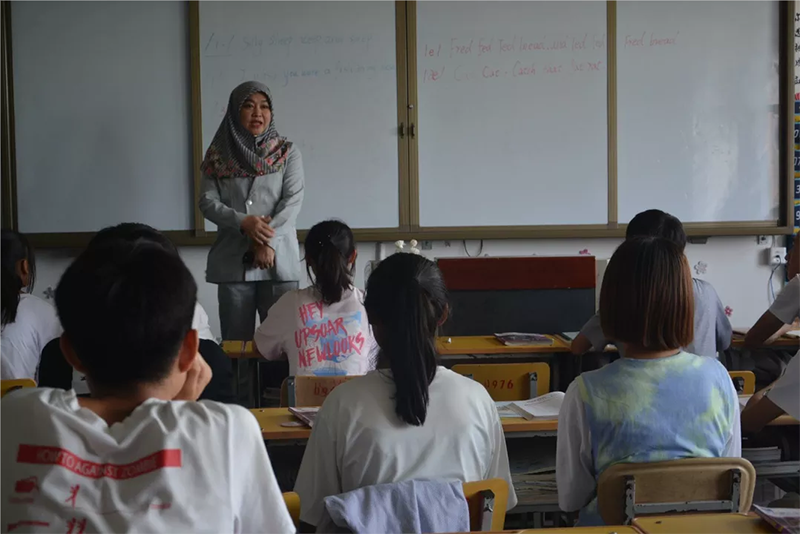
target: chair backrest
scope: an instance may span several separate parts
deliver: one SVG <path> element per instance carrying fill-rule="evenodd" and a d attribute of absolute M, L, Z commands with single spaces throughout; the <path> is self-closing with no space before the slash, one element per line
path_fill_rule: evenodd
<path fill-rule="evenodd" d="M 452 367 L 452 371 L 471 378 L 483 384 L 494 401 L 505 401 L 524 400 L 545 394 L 550 391 L 550 369 L 548 363 L 536 362 L 537 363 L 491 364 L 457 364 Z M 531 392 L 531 386 L 534 382 L 537 388 Z"/>
<path fill-rule="evenodd" d="M 622 463 L 611 466 L 602 473 L 598 481 L 598 510 L 604 522 L 609 525 L 622 524 L 628 525 L 637 515 L 645 515 L 696 512 L 732 512 L 747 513 L 751 507 L 755 481 L 755 470 L 750 462 L 741 458 L 687 458 L 673 461 L 646 463 Z"/>
<path fill-rule="evenodd" d="M 492 531 L 497 532 L 503 530 L 504 526 L 509 491 L 507 482 L 503 479 L 495 478 L 463 484 L 463 491 L 468 504 L 470 516 L 470 531 Z"/>
<path fill-rule="evenodd" d="M 36 382 L 32 379 L 27 378 L 23 379 L 16 379 L 4 380 L 0 381 L 0 398 L 4 396 L 8 393 L 17 389 L 28 387 L 36 387 Z"/>
<path fill-rule="evenodd" d="M 299 527 L 300 519 L 300 512 L 301 506 L 300 499 L 299 495 L 295 492 L 287 492 L 283 494 L 284 500 L 290 515 L 296 527 Z"/>
<path fill-rule="evenodd" d="M 291 376 L 286 378 L 281 385 L 280 402 L 282 407 L 308 407 L 321 406 L 324 400 L 335 387 L 351 379 L 362 375 L 349 375 L 347 376 L 332 376 L 328 377 L 308 376 Z"/>
<path fill-rule="evenodd" d="M 729 371 L 729 374 L 737 390 L 737 393 L 744 395 L 751 395 L 755 393 L 755 376 L 753 372 L 749 371 Z"/>

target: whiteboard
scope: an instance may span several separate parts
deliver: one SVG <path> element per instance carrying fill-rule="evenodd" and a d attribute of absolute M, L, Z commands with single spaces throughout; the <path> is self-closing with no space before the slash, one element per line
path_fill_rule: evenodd
<path fill-rule="evenodd" d="M 420 223 L 422 227 L 607 224 L 607 145 L 606 2 L 446 2 L 426 1 L 417 3 L 417 50 Z"/>
<path fill-rule="evenodd" d="M 203 151 L 207 149 L 224 115 L 231 90 L 243 81 L 258 80 L 268 85 L 273 93 L 275 123 L 279 133 L 295 143 L 302 153 L 306 180 L 303 206 L 298 219 L 298 228 L 305 229 L 324 219 L 338 217 L 354 228 L 394 228 L 399 226 L 399 210 L 395 6 L 393 2 L 226 2 L 199 2 Z M 206 228 L 213 229 L 214 225 L 206 220 Z"/>
<path fill-rule="evenodd" d="M 777 2 L 618 2 L 617 7 L 618 192 L 620 221 L 626 222 L 645 207 L 665 209 L 685 222 L 772 221 L 779 219 L 779 14 Z"/>
<path fill-rule="evenodd" d="M 19 231 L 29 233 L 88 232 L 125 221 L 143 222 L 163 230 L 188 230 L 193 221 L 187 5 L 181 2 L 11 2 L 15 119 L 16 175 Z"/>

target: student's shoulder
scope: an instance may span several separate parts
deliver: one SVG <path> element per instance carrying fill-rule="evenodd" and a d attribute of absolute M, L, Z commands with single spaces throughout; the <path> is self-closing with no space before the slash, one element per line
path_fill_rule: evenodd
<path fill-rule="evenodd" d="M 703 279 L 693 278 L 693 286 L 694 294 L 695 298 L 706 299 L 718 299 L 717 293 L 713 285 L 709 282 Z"/>
<path fill-rule="evenodd" d="M 258 422 L 253 414 L 245 408 L 238 405 L 230 404 L 207 400 L 203 400 L 195 402 L 174 402 L 168 403 L 178 412 L 177 416 L 185 423 L 191 421 L 191 425 L 198 431 L 202 432 L 204 427 L 207 431 L 215 433 L 224 429 L 237 435 L 242 435 L 249 428 L 259 430 Z"/>
<path fill-rule="evenodd" d="M 432 386 L 440 388 L 445 391 L 448 396 L 461 399 L 465 404 L 492 406 L 496 405 L 495 404 L 485 387 L 477 381 L 440 366 L 437 369 L 436 376 Z"/>
<path fill-rule="evenodd" d="M 56 310 L 51 304 L 40 298 L 34 295 L 28 294 L 24 294 L 20 296 L 19 313 L 22 314 L 29 313 L 38 315 L 45 314 L 56 317 Z"/>
<path fill-rule="evenodd" d="M 376 370 L 361 376 L 353 377 L 337 386 L 330 393 L 325 400 L 326 404 L 330 402 L 331 404 L 342 403 L 346 404 L 354 399 L 362 397 L 368 392 L 377 392 L 386 390 L 392 386 L 392 381 L 390 377 L 381 370 Z"/>
<path fill-rule="evenodd" d="M 703 356 L 684 351 L 680 356 L 685 362 L 685 366 L 691 368 L 693 373 L 701 373 L 709 377 L 715 378 L 719 381 L 730 382 L 730 376 L 728 370 L 715 357 Z"/>
<path fill-rule="evenodd" d="M 3 398 L 0 406 L 3 412 L 15 414 L 13 418 L 16 421 L 24 419 L 23 415 L 29 415 L 47 412 L 51 412 L 60 408 L 71 402 L 75 397 L 74 392 L 62 390 L 57 388 L 30 387 L 26 387 L 8 392 Z"/>
<path fill-rule="evenodd" d="M 312 292 L 313 288 L 306 288 L 302 289 L 296 289 L 288 291 L 279 298 L 273 306 L 277 308 L 293 308 L 299 304 L 297 303 L 304 303 L 311 302 L 312 298 Z"/>

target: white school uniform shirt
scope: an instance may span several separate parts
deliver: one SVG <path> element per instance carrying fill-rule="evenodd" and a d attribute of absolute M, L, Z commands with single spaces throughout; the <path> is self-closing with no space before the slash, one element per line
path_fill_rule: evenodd
<path fill-rule="evenodd" d="M 790 415 L 796 418 L 800 417 L 800 395 L 798 391 L 800 387 L 800 350 L 789 362 L 784 372 L 766 395 L 774 403 Z M 776 298 L 769 310 L 774 316 L 786 324 L 791 324 L 800 314 L 800 275 L 796 275 L 787 284 Z"/>
<path fill-rule="evenodd" d="M 331 305 L 325 304 L 319 291 L 313 287 L 287 292 L 270 308 L 266 320 L 259 326 L 254 335 L 254 340 L 260 354 L 268 360 L 288 359 L 290 376 L 310 376 L 361 375 L 374 368 L 377 350 L 363 303 L 364 295 L 360 289 L 352 288 L 344 292 L 340 301 Z"/>
<path fill-rule="evenodd" d="M 318 414 L 302 461 L 295 488 L 301 499 L 301 520 L 314 525 L 320 524 L 324 507 L 323 498 L 367 486 L 416 479 L 453 479 L 470 482 L 500 477 L 509 484 L 508 510 L 518 503 L 511 478 L 503 429 L 495 404 L 482 385 L 440 366 L 429 388 L 429 402 L 425 423 L 421 426 L 408 425 L 397 416 L 393 397 L 395 390 L 390 371 L 380 369 L 337 386 L 326 399 Z"/>
<path fill-rule="evenodd" d="M 775 317 L 787 324 L 792 324 L 795 319 L 800 315 L 800 275 L 797 275 L 789 281 L 776 298 L 769 310 Z"/>
<path fill-rule="evenodd" d="M 36 379 L 38 367 L 42 350 L 47 343 L 61 335 L 62 329 L 55 309 L 50 304 L 35 296 L 27 294 L 21 294 L 15 321 L 4 326 L 0 335 L 0 376 L 3 380 L 25 378 Z"/>
<path fill-rule="evenodd" d="M 795 418 L 800 418 L 800 352 L 790 360 L 782 376 L 773 385 L 766 395 L 770 400 L 788 414 Z"/>
<path fill-rule="evenodd" d="M 199 338 L 217 342 L 211 331 L 208 316 L 203 307 L 197 302 L 195 306 L 192 324 L 192 328 L 198 331 Z M 88 384 L 83 373 L 73 369 L 73 380 L 72 385 L 74 390 L 79 394 L 89 394 Z"/>
<path fill-rule="evenodd" d="M 109 426 L 95 413 L 79 406 L 75 392 L 46 388 L 14 391 L 2 400 L 2 475 L 1 482 L 3 531 L 22 532 L 183 532 L 292 533 L 296 531 L 276 481 L 256 419 L 245 408 L 208 401 L 197 402 L 146 400 L 123 421 Z"/>

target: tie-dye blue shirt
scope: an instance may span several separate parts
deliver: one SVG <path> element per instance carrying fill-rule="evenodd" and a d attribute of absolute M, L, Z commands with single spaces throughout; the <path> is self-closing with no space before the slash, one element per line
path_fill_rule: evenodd
<path fill-rule="evenodd" d="M 625 462 L 652 462 L 691 457 L 740 456 L 741 445 L 738 401 L 735 390 L 727 370 L 716 360 L 682 352 L 673 356 L 652 360 L 622 358 L 598 370 L 580 375 L 568 389 L 559 419 L 557 473 L 560 503 L 564 510 L 581 508 L 580 525 L 603 524 L 596 509 L 595 491 L 597 478 L 610 465 Z"/>

